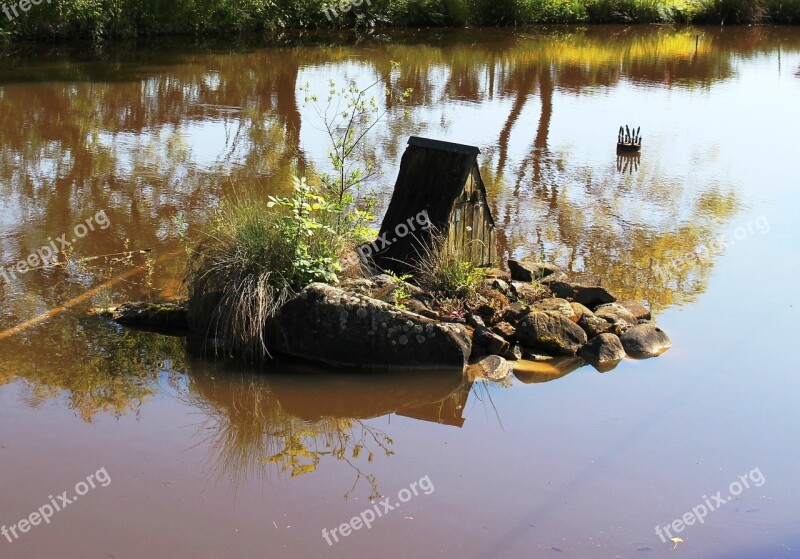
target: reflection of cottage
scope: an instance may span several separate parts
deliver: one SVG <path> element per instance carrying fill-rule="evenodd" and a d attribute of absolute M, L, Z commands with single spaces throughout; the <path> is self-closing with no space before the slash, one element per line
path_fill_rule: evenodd
<path fill-rule="evenodd" d="M 471 382 L 465 382 L 459 390 L 453 393 L 446 398 L 437 402 L 419 405 L 402 409 L 396 412 L 397 415 L 419 420 L 458 427 L 462 427 L 465 421 L 463 414 L 466 407 L 472 384 Z"/>
<path fill-rule="evenodd" d="M 378 266 L 398 272 L 408 271 L 417 258 L 420 245 L 431 246 L 431 235 L 434 230 L 463 250 L 463 254 L 478 266 L 492 266 L 496 260 L 496 240 L 493 220 L 478 167 L 477 156 L 480 152 L 477 147 L 411 136 L 404 154 L 392 198 L 381 227 L 373 259 Z M 432 228 L 422 229 L 423 219 L 417 219 L 425 211 Z"/>

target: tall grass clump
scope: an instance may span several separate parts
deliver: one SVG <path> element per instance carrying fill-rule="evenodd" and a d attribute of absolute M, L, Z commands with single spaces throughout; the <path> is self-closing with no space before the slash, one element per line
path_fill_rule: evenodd
<path fill-rule="evenodd" d="M 455 300 L 466 302 L 473 298 L 482 285 L 485 273 L 468 257 L 468 251 L 462 246 L 438 232 L 434 232 L 428 241 L 421 243 L 417 250 L 417 258 L 412 267 L 413 271 L 412 275 L 417 285 L 442 300 Z"/>
<path fill-rule="evenodd" d="M 314 281 L 335 282 L 342 245 L 326 222 L 331 208 L 321 196 L 315 195 L 304 179 L 295 179 L 293 196 L 286 198 L 271 197 L 265 200 L 250 196 L 239 196 L 220 205 L 202 242 L 190 254 L 185 280 L 188 297 L 187 311 L 192 327 L 206 335 L 217 339 L 227 351 L 249 359 L 260 359 L 269 356 L 265 335 L 266 324 L 299 287 Z"/>

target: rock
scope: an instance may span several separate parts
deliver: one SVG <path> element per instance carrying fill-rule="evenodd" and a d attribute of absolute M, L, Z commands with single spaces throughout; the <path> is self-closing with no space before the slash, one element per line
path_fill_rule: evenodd
<path fill-rule="evenodd" d="M 421 300 L 415 297 L 412 297 L 405 301 L 405 306 L 408 311 L 434 320 L 438 320 L 438 314 L 429 307 Z"/>
<path fill-rule="evenodd" d="M 496 324 L 491 328 L 493 332 L 507 340 L 511 341 L 515 339 L 516 335 L 516 329 L 512 325 L 507 322 L 502 321 Z"/>
<path fill-rule="evenodd" d="M 476 314 L 470 313 L 466 317 L 466 323 L 474 328 L 485 328 L 486 326 L 482 318 Z"/>
<path fill-rule="evenodd" d="M 517 327 L 517 339 L 526 347 L 543 350 L 556 355 L 575 355 L 580 347 L 587 342 L 587 335 L 582 329 L 561 313 L 551 311 L 541 312 L 533 311 L 524 317 Z"/>
<path fill-rule="evenodd" d="M 538 283 L 548 288 L 550 284 L 554 282 L 569 282 L 569 277 L 566 273 L 562 271 L 558 271 L 551 274 L 539 280 Z"/>
<path fill-rule="evenodd" d="M 523 317 L 528 313 L 528 307 L 524 303 L 518 302 L 512 302 L 509 306 L 504 315 L 504 320 L 512 324 L 515 324 Z"/>
<path fill-rule="evenodd" d="M 512 286 L 514 290 L 517 299 L 524 302 L 530 303 L 541 299 L 547 296 L 547 290 L 538 285 L 532 283 L 512 282 Z"/>
<path fill-rule="evenodd" d="M 609 303 L 598 307 L 595 311 L 595 316 L 605 320 L 613 325 L 616 333 L 620 334 L 638 323 L 638 319 L 624 307 L 617 303 Z"/>
<path fill-rule="evenodd" d="M 497 309 L 487 304 L 482 304 L 474 310 L 474 313 L 481 317 L 485 322 L 489 322 L 491 323 L 497 314 Z"/>
<path fill-rule="evenodd" d="M 491 355 L 477 362 L 469 367 L 469 372 L 475 376 L 480 378 L 484 378 L 496 382 L 504 380 L 510 376 L 512 372 L 512 367 L 504 358 L 496 355 Z"/>
<path fill-rule="evenodd" d="M 486 285 L 491 289 L 495 290 L 499 292 L 506 297 L 509 297 L 513 295 L 514 291 L 509 283 L 502 279 L 487 279 L 489 280 L 484 280 Z"/>
<path fill-rule="evenodd" d="M 605 320 L 596 316 L 591 311 L 582 315 L 577 322 L 578 326 L 586 332 L 588 338 L 590 339 L 595 337 L 612 329 L 613 325 Z"/>
<path fill-rule="evenodd" d="M 476 356 L 488 354 L 491 355 L 502 355 L 508 352 L 510 348 L 510 343 L 499 335 L 486 328 L 477 328 L 473 336 L 473 347 L 472 356 Z"/>
<path fill-rule="evenodd" d="M 369 297 L 348 293 L 338 288 L 314 282 L 284 305 L 268 326 L 266 334 L 272 350 L 333 365 L 375 368 L 387 368 L 454 367 L 463 370 L 471 351 L 471 339 L 465 326 L 451 323 L 443 324 Z"/>
<path fill-rule="evenodd" d="M 593 308 L 599 305 L 613 302 L 617 299 L 604 288 L 600 286 L 583 285 L 578 283 L 561 281 L 553 281 L 548 284 L 553 294 L 557 297 L 572 300 L 588 307 Z"/>
<path fill-rule="evenodd" d="M 523 359 L 536 362 L 547 361 L 554 359 L 552 356 L 539 351 L 523 347 L 522 349 Z"/>
<path fill-rule="evenodd" d="M 522 359 L 523 353 L 522 347 L 517 344 L 512 344 L 507 351 L 500 354 L 501 356 L 510 361 L 516 361 Z"/>
<path fill-rule="evenodd" d="M 637 324 L 626 331 L 620 338 L 623 346 L 628 355 L 637 358 L 644 358 L 657 356 L 669 349 L 672 343 L 669 337 L 654 323 Z"/>
<path fill-rule="evenodd" d="M 580 356 L 601 372 L 605 372 L 614 368 L 625 356 L 625 351 L 620 340 L 616 335 L 609 333 L 603 333 L 592 339 L 578 351 Z"/>
<path fill-rule="evenodd" d="M 514 374 L 517 379 L 526 384 L 546 382 L 561 378 L 585 365 L 584 360 L 578 357 L 561 357 L 542 362 L 524 361 L 515 362 L 513 366 Z"/>
<path fill-rule="evenodd" d="M 500 279 L 505 281 L 510 282 L 512 278 L 509 272 L 496 268 L 487 268 L 484 273 L 484 277 L 489 278 L 496 279 Z"/>
<path fill-rule="evenodd" d="M 186 309 L 183 305 L 172 303 L 133 302 L 103 310 L 99 314 L 109 316 L 115 321 L 122 325 L 143 328 L 182 329 L 188 329 Z"/>
<path fill-rule="evenodd" d="M 520 261 L 510 259 L 508 263 L 511 279 L 515 281 L 526 282 L 531 282 L 535 280 L 540 280 L 557 272 L 561 271 L 558 266 L 551 264 L 529 261 L 528 260 Z"/>
<path fill-rule="evenodd" d="M 558 298 L 546 298 L 531 304 L 531 310 L 550 311 L 559 312 L 574 322 L 578 321 L 579 317 L 569 302 L 564 299 Z"/>
<path fill-rule="evenodd" d="M 652 317 L 651 312 L 638 301 L 634 300 L 625 300 L 621 301 L 616 302 L 627 310 L 640 321 L 645 320 L 650 320 Z"/>
<path fill-rule="evenodd" d="M 371 295 L 376 286 L 370 278 L 355 278 L 351 279 L 346 279 L 340 282 L 337 286 L 342 289 L 351 292 L 369 296 Z"/>
<path fill-rule="evenodd" d="M 586 315 L 592 316 L 594 314 L 589 308 L 585 306 L 580 303 L 574 302 L 569 303 L 573 309 L 573 310 L 576 315 L 578 320 L 582 317 Z"/>
<path fill-rule="evenodd" d="M 352 248 L 345 251 L 343 255 L 339 258 L 339 268 L 340 270 L 338 274 L 339 278 L 363 278 L 369 276 L 371 272 L 369 260 L 363 255 L 361 251 L 356 248 Z"/>
<path fill-rule="evenodd" d="M 381 274 L 371 278 L 374 285 L 372 292 L 366 295 L 378 300 L 391 304 L 400 303 L 404 301 L 398 301 L 398 295 L 397 291 L 402 288 L 405 298 L 422 295 L 422 290 L 418 287 L 403 281 L 397 279 L 387 274 Z"/>

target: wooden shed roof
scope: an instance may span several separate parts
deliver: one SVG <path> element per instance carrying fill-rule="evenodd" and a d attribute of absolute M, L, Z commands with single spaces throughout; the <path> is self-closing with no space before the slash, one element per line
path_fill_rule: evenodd
<path fill-rule="evenodd" d="M 412 136 L 403 155 L 393 194 L 379 233 L 392 244 L 374 255 L 377 264 L 383 268 L 391 267 L 393 262 L 408 262 L 415 259 L 420 242 L 428 243 L 431 233 L 418 230 L 402 238 L 396 238 L 395 227 L 401 223 L 406 223 L 423 211 L 427 211 L 430 222 L 437 230 L 447 231 L 455 201 L 461 196 L 468 178 L 473 171 L 477 172 L 477 156 L 480 152 L 478 147 Z M 477 182 L 485 200 L 485 189 L 478 175 Z M 492 226 L 491 212 L 486 212 Z"/>

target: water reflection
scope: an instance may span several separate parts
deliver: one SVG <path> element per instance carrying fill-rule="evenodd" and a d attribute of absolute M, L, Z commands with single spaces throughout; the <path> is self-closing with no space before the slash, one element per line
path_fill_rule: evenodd
<path fill-rule="evenodd" d="M 97 414 L 105 413 L 117 416 L 140 413 L 142 406 L 164 386 L 181 387 L 186 366 L 185 342 L 182 338 L 139 332 L 105 324 L 98 325 L 96 318 L 73 318 L 66 321 L 65 327 L 47 329 L 47 344 L 43 351 L 41 339 L 42 331 L 36 330 L 27 335 L 0 342 L 2 361 L 0 368 L 0 386 L 22 380 L 22 397 L 30 406 L 37 407 L 51 399 L 60 400 L 83 420 L 91 422 Z"/>
<path fill-rule="evenodd" d="M 369 486 L 370 498 L 379 497 L 378 481 L 370 466 L 377 456 L 391 456 L 393 441 L 387 432 L 373 426 L 366 420 L 394 413 L 425 421 L 461 426 L 464 420 L 462 414 L 471 385 L 460 373 L 432 374 L 428 372 L 373 375 L 338 373 L 328 371 L 300 370 L 297 366 L 281 374 L 227 374 L 223 372 L 192 374 L 187 390 L 183 393 L 186 401 L 203 412 L 205 420 L 197 427 L 202 443 L 213 449 L 208 467 L 215 478 L 229 480 L 235 487 L 250 479 L 267 479 L 272 475 L 286 474 L 292 477 L 312 473 L 324 463 L 333 460 L 345 462 L 353 471 L 356 478 L 344 498 L 349 497 L 362 481 Z"/>
<path fill-rule="evenodd" d="M 654 105 L 675 97 L 686 108 L 701 94 L 734 81 L 747 61 L 781 55 L 791 69 L 800 50 L 800 34 L 794 28 L 695 29 L 600 27 L 534 31 L 480 30 L 390 34 L 339 44 L 325 37 L 268 47 L 250 42 L 237 49 L 172 45 L 82 53 L 56 50 L 0 59 L 0 261 L 7 266 L 102 208 L 113 226 L 80 240 L 75 257 L 88 257 L 130 249 L 152 249 L 157 263 L 149 283 L 142 272 L 91 294 L 81 305 L 105 306 L 118 301 L 174 296 L 182 268 L 182 222 L 191 239 L 216 203 L 234 189 L 250 188 L 272 193 L 288 186 L 290 174 L 324 164 L 324 144 L 305 114 L 296 88 L 307 81 L 322 88 L 329 78 L 386 76 L 388 86 L 414 89 L 409 117 L 387 119 L 376 131 L 371 145 L 386 174 L 375 186 L 386 203 L 406 137 L 413 133 L 477 144 L 482 148 L 481 169 L 495 214 L 504 255 L 542 255 L 570 269 L 599 276 L 622 296 L 647 301 L 655 312 L 695 300 L 705 289 L 715 258 L 690 260 L 678 268 L 664 265 L 709 244 L 744 206 L 736 182 L 717 179 L 724 170 L 716 161 L 720 138 L 676 154 L 677 132 L 665 121 L 642 130 L 648 139 L 640 159 L 619 161 L 614 152 L 616 129 L 638 98 L 651 104 L 634 109 L 646 116 Z M 366 385 L 355 394 L 319 398 L 316 417 L 304 402 L 315 394 L 336 393 L 335 381 L 311 376 L 304 380 L 207 378 L 185 371 L 186 348 L 183 340 L 115 329 L 81 317 L 84 307 L 78 307 L 0 340 L 0 381 L 26 380 L 32 404 L 58 394 L 83 417 L 138 410 L 164 378 L 176 380 L 176 371 L 191 374 L 193 400 L 221 425 L 236 423 L 237 401 L 245 402 L 254 426 L 219 432 L 219 446 L 232 446 L 227 456 L 275 455 L 294 444 L 296 433 L 318 446 L 335 432 L 361 429 L 356 422 L 392 412 L 457 425 L 460 400 L 446 396 L 457 388 L 447 383 L 391 400 L 381 384 Z M 28 273 L 12 282 L 0 282 L 0 325 L 5 330 L 90 291 L 142 261 L 117 266 Z M 558 377 L 562 371 L 519 373 L 520 380 L 532 381 Z M 249 459 L 219 459 L 221 471 L 232 472 Z M 269 448 L 255 433 L 279 433 Z M 360 435 L 352 434 L 343 448 L 351 454 Z M 392 59 L 401 62 L 399 71 L 386 73 Z M 608 108 L 617 94 L 623 106 Z"/>
<path fill-rule="evenodd" d="M 640 160 L 640 154 L 621 154 L 617 153 L 617 172 L 623 174 L 633 174 L 639 170 Z"/>

